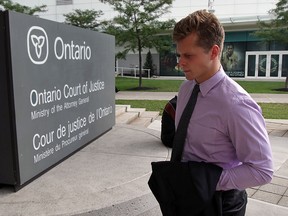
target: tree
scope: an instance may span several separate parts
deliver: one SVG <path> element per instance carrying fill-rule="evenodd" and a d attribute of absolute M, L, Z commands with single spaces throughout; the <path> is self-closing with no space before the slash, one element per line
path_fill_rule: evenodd
<path fill-rule="evenodd" d="M 255 32 L 254 34 L 256 37 L 264 39 L 265 42 L 275 41 L 279 42 L 283 44 L 288 44 L 288 36 L 287 38 L 288 30 L 288 0 L 278 0 L 280 1 L 276 4 L 276 8 L 269 11 L 269 14 L 275 15 L 275 19 L 272 19 L 271 22 L 265 22 L 261 21 L 257 23 L 260 29 Z M 286 72 L 286 75 L 285 88 L 288 89 L 288 72 Z"/>
<path fill-rule="evenodd" d="M 0 0 L 0 4 L 4 9 L 5 10 L 9 10 L 18 12 L 30 15 L 35 15 L 33 14 L 41 12 L 45 12 L 47 11 L 46 8 L 48 6 L 44 5 L 32 7 L 22 5 L 18 3 L 15 3 L 10 0 Z"/>
<path fill-rule="evenodd" d="M 288 43 L 288 39 L 287 35 L 288 31 L 288 23 L 287 25 L 288 19 L 288 0 L 281 0 L 276 4 L 276 8 L 269 11 L 269 14 L 274 15 L 276 19 L 273 19 L 269 22 L 260 21 L 259 20 L 258 25 L 260 29 L 255 32 L 255 36 L 262 38 L 266 41 L 268 42 L 273 41 L 278 41 L 286 44 Z"/>
<path fill-rule="evenodd" d="M 101 10 L 97 11 L 93 9 L 92 10 L 86 9 L 88 10 L 83 10 L 77 9 L 72 12 L 63 15 L 65 18 L 65 22 L 66 24 L 70 24 L 74 26 L 78 26 L 79 27 L 98 31 L 100 26 L 101 26 L 101 22 L 96 20 L 103 15 L 103 12 Z"/>
<path fill-rule="evenodd" d="M 116 39 L 116 45 L 124 48 L 123 52 L 118 52 L 116 58 L 124 58 L 129 51 L 138 52 L 139 60 L 139 88 L 142 89 L 142 60 L 141 56 L 143 48 L 150 48 L 154 47 L 158 50 L 162 49 L 167 45 L 167 41 L 161 41 L 159 35 L 174 26 L 175 22 L 173 19 L 165 21 L 158 21 L 160 17 L 168 12 L 172 4 L 172 0 L 103 0 L 100 2 L 109 3 L 118 14 L 114 19 L 110 21 L 106 27 L 105 31 L 110 34 L 114 35 Z"/>
<path fill-rule="evenodd" d="M 151 50 L 149 50 L 146 56 L 146 60 L 143 67 L 145 69 L 150 69 L 150 76 L 153 76 L 154 74 L 153 62 L 152 55 L 150 51 Z"/>

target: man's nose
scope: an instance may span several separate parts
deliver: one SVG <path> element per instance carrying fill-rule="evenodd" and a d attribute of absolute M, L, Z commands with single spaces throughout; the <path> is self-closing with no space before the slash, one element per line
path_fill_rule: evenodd
<path fill-rule="evenodd" d="M 185 66 L 186 63 L 185 62 L 183 59 L 184 58 L 178 57 L 177 61 L 179 66 L 181 66 L 179 67 Z"/>

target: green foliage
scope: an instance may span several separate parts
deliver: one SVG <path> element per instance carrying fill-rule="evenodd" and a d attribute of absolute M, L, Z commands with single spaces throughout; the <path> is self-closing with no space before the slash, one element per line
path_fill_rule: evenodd
<path fill-rule="evenodd" d="M 260 29 L 253 34 L 257 37 L 263 39 L 266 41 L 277 41 L 281 43 L 286 44 L 288 43 L 288 36 L 287 38 L 288 30 L 288 0 L 278 0 L 280 1 L 276 4 L 276 8 L 269 11 L 269 13 L 275 16 L 275 19 L 272 19 L 271 22 L 258 22 L 258 25 Z"/>
<path fill-rule="evenodd" d="M 5 10 L 9 10 L 13 11 L 30 15 L 35 15 L 33 14 L 41 12 L 45 12 L 47 11 L 46 7 L 48 6 L 44 5 L 32 7 L 25 6 L 18 3 L 15 3 L 10 0 L 0 0 L 0 4 L 4 9 Z"/>
<path fill-rule="evenodd" d="M 254 33 L 254 36 L 264 39 L 264 41 L 276 41 L 282 43 L 283 45 L 287 45 L 288 43 L 288 36 L 287 38 L 288 32 L 288 0 L 278 0 L 280 1 L 276 4 L 276 8 L 269 11 L 269 13 L 274 15 L 276 18 L 270 21 L 272 22 L 268 23 L 264 22 L 259 22 L 258 24 L 260 29 Z M 288 72 L 287 74 L 285 84 L 285 88 L 288 89 Z"/>
<path fill-rule="evenodd" d="M 154 75 L 154 71 L 153 62 L 152 55 L 150 51 L 151 50 L 149 50 L 146 56 L 146 60 L 143 67 L 145 69 L 150 69 L 150 76 L 153 76 Z"/>
<path fill-rule="evenodd" d="M 74 12 L 71 12 L 67 14 L 64 14 L 66 24 L 69 24 L 83 28 L 89 29 L 92 30 L 99 30 L 99 27 L 101 27 L 102 23 L 96 19 L 103 15 L 103 13 L 101 10 L 97 11 L 92 9 L 92 10 L 86 9 L 88 10 L 85 10 L 75 9 Z"/>
<path fill-rule="evenodd" d="M 117 16 L 106 25 L 105 31 L 115 36 L 117 45 L 126 47 L 123 53 L 133 50 L 133 52 L 142 51 L 143 48 L 150 48 L 154 47 L 160 49 L 158 42 L 160 38 L 156 36 L 160 34 L 164 31 L 170 29 L 174 26 L 175 22 L 174 20 L 170 20 L 163 22 L 157 20 L 162 16 L 162 15 L 167 14 L 172 3 L 172 0 L 162 0 L 158 1 L 144 0 L 140 1 L 130 0 L 116 0 L 112 1 L 106 0 L 102 0 L 102 2 L 107 2 L 111 4 L 115 11 L 117 11 L 119 15 Z"/>
<path fill-rule="evenodd" d="M 138 52 L 139 60 L 139 66 L 140 70 L 139 75 L 139 86 L 141 89 L 142 83 L 142 62 L 141 55 L 143 48 L 150 48 L 154 47 L 158 50 L 161 50 L 164 46 L 160 39 L 159 35 L 163 33 L 165 30 L 170 29 L 174 26 L 175 22 L 176 21 L 172 19 L 167 21 L 159 21 L 162 15 L 168 13 L 170 8 L 172 4 L 172 0 L 103 0 L 100 2 L 109 3 L 118 14 L 114 19 L 107 23 L 105 30 L 106 32 L 115 36 L 117 45 L 124 48 L 118 53 L 116 57 L 119 58 L 124 58 L 129 51 Z"/>

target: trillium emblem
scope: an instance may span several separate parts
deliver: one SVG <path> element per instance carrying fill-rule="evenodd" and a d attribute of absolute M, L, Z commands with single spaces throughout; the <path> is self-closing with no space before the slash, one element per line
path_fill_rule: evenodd
<path fill-rule="evenodd" d="M 42 50 L 42 48 L 44 44 L 45 40 L 44 36 L 39 36 L 39 37 L 35 35 L 31 35 L 31 40 L 35 48 L 35 52 L 38 58 L 42 57 L 41 56 Z"/>
<path fill-rule="evenodd" d="M 27 34 L 27 49 L 28 55 L 31 61 L 35 64 L 43 64 L 47 61 L 49 52 L 48 39 L 47 35 L 45 31 L 42 27 L 36 26 L 32 26 L 29 30 Z"/>

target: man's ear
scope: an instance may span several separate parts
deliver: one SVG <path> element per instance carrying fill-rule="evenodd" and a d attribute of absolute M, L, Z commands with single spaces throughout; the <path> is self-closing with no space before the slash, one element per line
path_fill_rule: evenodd
<path fill-rule="evenodd" d="M 219 46 L 218 45 L 214 45 L 211 49 L 211 60 L 215 60 L 214 59 L 219 57 L 220 55 L 221 50 Z"/>

